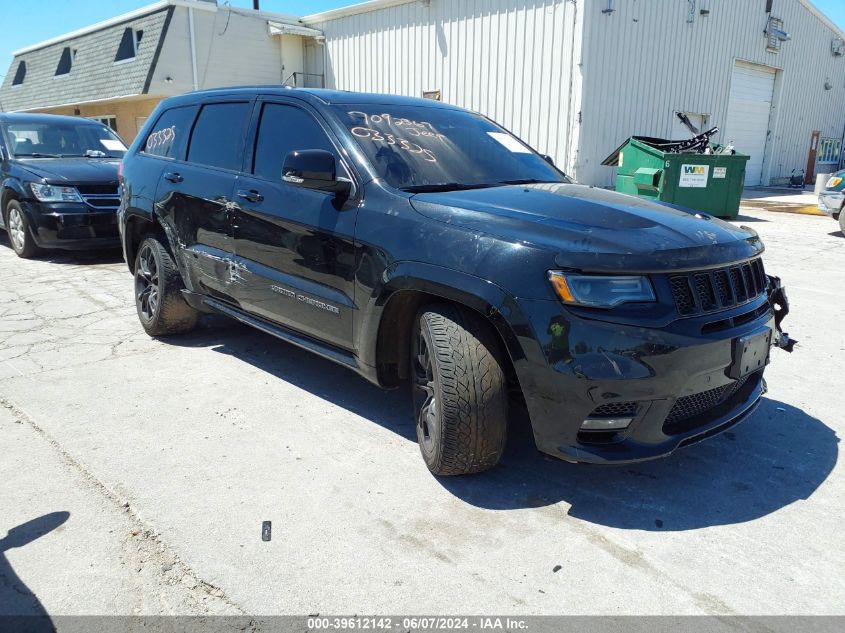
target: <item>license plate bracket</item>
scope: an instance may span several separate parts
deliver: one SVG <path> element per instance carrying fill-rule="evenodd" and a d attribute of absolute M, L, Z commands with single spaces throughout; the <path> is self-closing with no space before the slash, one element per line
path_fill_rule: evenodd
<path fill-rule="evenodd" d="M 728 377 L 738 380 L 764 368 L 769 363 L 769 353 L 771 345 L 772 329 L 766 328 L 764 329 L 733 340 L 733 361 L 727 372 Z"/>

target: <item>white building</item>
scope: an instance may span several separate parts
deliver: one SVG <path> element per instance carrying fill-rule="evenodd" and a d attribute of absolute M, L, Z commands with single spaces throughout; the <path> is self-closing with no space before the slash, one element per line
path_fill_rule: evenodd
<path fill-rule="evenodd" d="M 323 32 L 326 85 L 348 90 L 434 96 L 490 116 L 542 152 L 552 155 L 560 166 L 584 184 L 612 185 L 616 170 L 600 164 L 628 135 L 685 138 L 690 135 L 674 114 L 684 111 L 699 128 L 720 127 L 716 142 L 733 142 L 739 152 L 750 154 L 746 185 L 784 182 L 793 169 L 812 168 L 827 172 L 839 160 L 845 121 L 845 35 L 807 0 L 377 0 L 303 18 L 301 23 Z M 816 143 L 820 164 L 809 154 Z"/>

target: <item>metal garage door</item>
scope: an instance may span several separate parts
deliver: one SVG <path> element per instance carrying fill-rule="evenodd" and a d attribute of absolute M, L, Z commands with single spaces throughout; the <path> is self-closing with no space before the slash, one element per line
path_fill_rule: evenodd
<path fill-rule="evenodd" d="M 738 152 L 750 155 L 750 159 L 747 165 L 745 184 L 751 186 L 760 185 L 762 180 L 762 169 L 773 96 L 776 70 L 768 67 L 750 64 L 743 62 L 737 62 L 732 77 L 727 120 L 723 137 L 723 143 L 732 142 Z"/>

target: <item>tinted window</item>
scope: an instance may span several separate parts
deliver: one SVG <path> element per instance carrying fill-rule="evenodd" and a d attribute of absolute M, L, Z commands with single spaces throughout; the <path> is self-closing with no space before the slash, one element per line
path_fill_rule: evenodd
<path fill-rule="evenodd" d="M 323 130 L 310 114 L 297 107 L 277 104 L 265 104 L 262 111 L 256 144 L 253 173 L 257 176 L 270 180 L 280 180 L 284 160 L 288 153 L 295 150 L 321 149 L 337 153 Z"/>
<path fill-rule="evenodd" d="M 197 106 L 186 106 L 169 109 L 160 116 L 152 131 L 148 136 L 141 151 L 152 155 L 170 158 L 182 158 L 193 121 L 197 110 Z"/>
<path fill-rule="evenodd" d="M 187 161 L 199 164 L 233 170 L 239 170 L 242 164 L 244 127 L 250 113 L 251 103 L 225 103 L 205 105 L 202 109 L 192 132 Z"/>
<path fill-rule="evenodd" d="M 22 60 L 18 65 L 15 75 L 13 79 L 12 85 L 21 85 L 24 81 L 26 74 L 26 63 Z"/>
<path fill-rule="evenodd" d="M 564 182 L 566 178 L 539 155 L 503 129 L 481 116 L 467 111 L 439 107 L 379 105 L 334 105 L 335 111 L 382 178 L 394 187 L 412 190 L 430 187 L 447 187 L 456 185 L 493 186 L 513 181 Z"/>
<path fill-rule="evenodd" d="M 126 28 L 123 33 L 115 58 L 115 62 L 134 58 L 136 54 L 136 44 L 133 29 L 129 28 Z"/>
<path fill-rule="evenodd" d="M 61 55 L 55 74 L 57 76 L 66 74 L 70 73 L 72 65 L 72 56 L 70 47 L 65 47 Z"/>

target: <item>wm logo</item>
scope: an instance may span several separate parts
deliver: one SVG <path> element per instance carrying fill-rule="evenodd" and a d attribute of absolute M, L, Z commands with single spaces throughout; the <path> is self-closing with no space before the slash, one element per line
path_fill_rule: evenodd
<path fill-rule="evenodd" d="M 706 167 L 704 166 L 685 165 L 683 168 L 686 175 L 706 175 Z"/>

